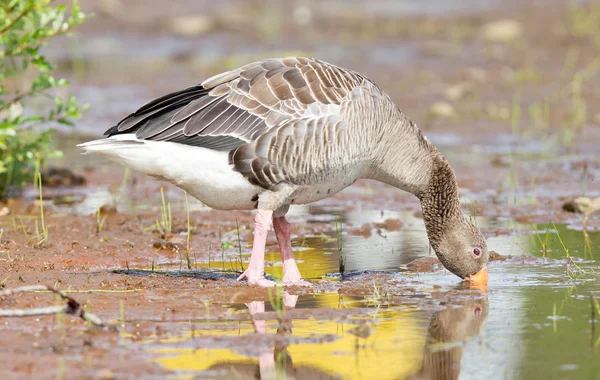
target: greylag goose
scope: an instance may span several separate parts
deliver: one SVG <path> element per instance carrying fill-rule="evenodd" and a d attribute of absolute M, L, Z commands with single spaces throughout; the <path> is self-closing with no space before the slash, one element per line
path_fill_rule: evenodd
<path fill-rule="evenodd" d="M 290 237 L 291 228 L 285 217 L 290 205 L 311 203 L 331 196 L 362 178 L 377 180 L 414 194 L 421 202 L 425 226 L 431 246 L 444 266 L 460 278 L 487 283 L 488 252 L 485 238 L 461 211 L 455 174 L 447 161 L 376 83 L 359 73 L 312 58 L 290 57 L 258 61 L 214 76 L 197 85 L 152 100 L 105 132 L 106 138 L 78 145 L 86 151 L 99 153 L 129 168 L 173 183 L 216 210 L 256 210 L 253 247 L 248 267 L 238 280 L 246 278 L 250 284 L 273 287 L 274 283 L 264 277 L 264 253 L 268 231 L 274 228 L 282 258 L 285 284 L 304 284 L 293 255 Z"/>

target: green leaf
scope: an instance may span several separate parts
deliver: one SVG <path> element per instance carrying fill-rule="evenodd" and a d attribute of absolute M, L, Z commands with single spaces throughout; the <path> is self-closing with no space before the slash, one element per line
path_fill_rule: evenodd
<path fill-rule="evenodd" d="M 52 147 L 51 140 L 52 130 L 37 132 L 27 127 L 40 123 L 55 122 L 72 127 L 74 118 L 80 117 L 82 110 L 87 107 L 79 105 L 73 96 L 63 97 L 57 96 L 52 89 L 59 87 L 68 87 L 69 83 L 66 79 L 53 77 L 50 73 L 56 68 L 52 63 L 39 53 L 39 48 L 45 45 L 49 39 L 68 31 L 74 26 L 82 23 L 87 17 L 81 10 L 77 0 L 72 1 L 71 10 L 64 4 L 59 5 L 45 0 L 0 0 L 0 22 L 9 23 L 13 20 L 18 20 L 0 35 L 0 48 L 4 52 L 0 64 L 0 199 L 6 197 L 8 189 L 21 187 L 25 183 L 30 183 L 38 162 L 52 156 L 58 156 L 62 153 Z M 31 82 L 29 92 L 20 95 L 9 92 L 6 84 L 8 80 Z M 32 96 L 37 96 L 34 108 L 27 108 Z M 8 101 L 18 95 L 19 102 Z"/>

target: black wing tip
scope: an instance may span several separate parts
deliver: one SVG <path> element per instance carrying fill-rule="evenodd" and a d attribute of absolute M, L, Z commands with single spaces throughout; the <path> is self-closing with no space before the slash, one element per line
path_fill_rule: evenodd
<path fill-rule="evenodd" d="M 119 134 L 118 125 L 116 125 L 112 127 L 105 131 L 103 135 L 109 137 L 114 135 Z"/>

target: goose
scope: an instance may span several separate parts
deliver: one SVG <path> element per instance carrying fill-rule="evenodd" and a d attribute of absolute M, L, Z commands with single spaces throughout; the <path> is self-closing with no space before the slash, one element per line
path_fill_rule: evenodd
<path fill-rule="evenodd" d="M 312 58 L 288 57 L 261 60 L 211 77 L 201 83 L 150 101 L 106 131 L 104 138 L 78 145 L 85 151 L 97 153 L 134 170 L 171 183 L 183 189 L 209 207 L 221 210 L 256 210 L 252 254 L 247 268 L 237 280 L 246 278 L 249 284 L 270 287 L 276 284 L 264 276 L 265 246 L 268 232 L 273 229 L 280 249 L 284 274 L 280 283 L 284 285 L 310 285 L 301 276 L 294 258 L 290 236 L 292 227 L 285 217 L 290 205 L 311 203 L 331 196 L 362 178 L 380 181 L 415 195 L 420 201 L 429 243 L 444 266 L 462 279 L 487 284 L 488 251 L 485 238 L 461 211 L 456 177 L 449 163 L 413 122 L 404 115 L 391 99 L 376 83 L 360 73 Z"/>

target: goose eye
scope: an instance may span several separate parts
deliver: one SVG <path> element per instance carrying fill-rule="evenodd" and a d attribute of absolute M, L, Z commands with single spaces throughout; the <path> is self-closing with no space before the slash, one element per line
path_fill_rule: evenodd
<path fill-rule="evenodd" d="M 481 253 L 481 250 L 478 248 L 474 248 L 473 250 L 473 254 L 476 258 L 480 257 Z"/>

